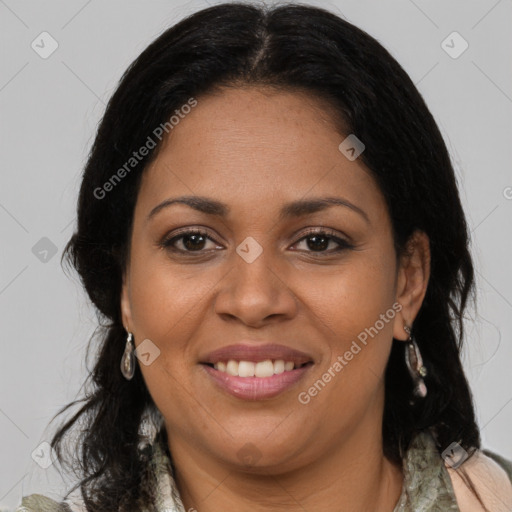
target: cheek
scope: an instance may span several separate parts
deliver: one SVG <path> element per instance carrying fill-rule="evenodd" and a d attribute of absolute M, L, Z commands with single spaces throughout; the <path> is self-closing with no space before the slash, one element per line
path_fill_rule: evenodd
<path fill-rule="evenodd" d="M 309 305 L 327 328 L 324 332 L 328 333 L 329 343 L 329 353 L 322 365 L 320 378 L 325 375 L 328 391 L 319 393 L 315 406 L 325 405 L 331 400 L 355 409 L 363 407 L 380 388 L 392 343 L 393 324 L 399 306 L 395 301 L 395 260 L 393 251 L 385 252 L 381 247 L 361 253 L 332 277 L 322 283 L 322 293 L 317 294 L 314 304 Z"/>
<path fill-rule="evenodd" d="M 363 251 L 354 255 L 346 265 L 341 266 L 336 272 L 317 282 L 316 293 L 309 294 L 313 300 L 310 305 L 326 325 L 332 328 L 333 333 L 346 341 L 347 337 L 355 337 L 363 330 L 373 325 L 393 304 L 395 300 L 395 261 L 392 254 L 388 256 L 380 249 L 376 248 Z"/>
<path fill-rule="evenodd" d="M 178 272 L 171 272 L 170 267 L 165 261 L 160 261 L 143 254 L 134 254 L 130 266 L 131 300 L 131 312 L 135 329 L 134 334 L 137 345 L 147 338 L 158 347 L 159 354 L 152 364 L 147 366 L 138 362 L 149 391 L 159 409 L 164 410 L 169 408 L 167 404 L 172 396 L 173 402 L 180 401 L 181 394 L 180 390 L 187 376 L 185 362 L 189 360 L 189 342 L 197 325 L 197 313 L 201 306 L 201 298 L 205 293 L 201 286 L 195 286 L 189 281 L 177 278 Z"/>
<path fill-rule="evenodd" d="M 173 266 L 160 254 L 155 255 L 135 255 L 131 267 L 131 306 L 133 320 L 139 331 L 139 336 L 162 341 L 169 345 L 169 340 L 182 338 L 179 333 L 185 334 L 190 328 L 204 304 L 209 290 L 215 282 L 215 276 L 199 270 L 184 269 L 183 266 Z"/>
<path fill-rule="evenodd" d="M 141 253 L 133 255 L 130 267 L 131 299 L 131 307 L 133 322 L 136 329 L 134 333 L 137 345 L 146 339 L 151 340 L 158 348 L 160 352 L 157 358 L 149 366 L 138 362 L 148 390 L 158 408 L 166 419 L 177 425 L 185 424 L 193 419 L 187 417 L 192 399 L 189 394 L 187 381 L 190 377 L 190 365 L 189 342 L 193 337 L 199 322 L 198 318 L 208 286 L 198 279 L 192 280 L 182 273 L 172 269 L 168 262 Z"/>

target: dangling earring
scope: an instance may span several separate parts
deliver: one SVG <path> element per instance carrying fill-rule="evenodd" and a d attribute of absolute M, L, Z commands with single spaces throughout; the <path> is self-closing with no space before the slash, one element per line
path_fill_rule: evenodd
<path fill-rule="evenodd" d="M 411 328 L 405 324 L 404 329 L 409 336 L 406 347 L 405 353 L 406 363 L 411 377 L 414 383 L 414 395 L 423 399 L 427 394 L 427 388 L 423 379 L 427 374 L 427 370 L 423 363 L 421 354 L 418 346 L 411 335 Z"/>
<path fill-rule="evenodd" d="M 135 371 L 135 357 L 133 339 L 133 334 L 130 332 L 127 337 L 125 348 L 121 361 L 120 369 L 123 375 L 127 380 L 131 380 L 133 378 Z"/>

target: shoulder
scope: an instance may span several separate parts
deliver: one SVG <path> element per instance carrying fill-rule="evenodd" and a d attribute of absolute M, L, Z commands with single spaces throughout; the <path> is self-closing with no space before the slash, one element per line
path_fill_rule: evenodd
<path fill-rule="evenodd" d="M 85 512 L 85 509 L 76 504 L 69 503 L 65 501 L 59 502 L 40 494 L 32 494 L 23 497 L 20 505 L 16 508 L 15 512 Z"/>
<path fill-rule="evenodd" d="M 461 512 L 475 512 L 484 510 L 472 490 L 471 485 L 478 494 L 488 510 L 495 512 L 510 512 L 512 508 L 512 463 L 502 457 L 487 450 L 478 450 L 456 469 L 452 468 L 447 468 L 450 476 L 457 500 Z"/>

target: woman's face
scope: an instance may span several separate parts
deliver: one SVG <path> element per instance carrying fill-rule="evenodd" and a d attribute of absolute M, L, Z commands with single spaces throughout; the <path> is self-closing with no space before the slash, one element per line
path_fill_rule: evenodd
<path fill-rule="evenodd" d="M 122 295 L 123 325 L 134 334 L 137 347 L 143 342 L 140 365 L 147 386 L 165 421 L 174 458 L 197 454 L 236 468 L 252 464 L 278 472 L 296 468 L 332 453 L 335 447 L 371 436 L 380 439 L 384 398 L 384 373 L 393 337 L 405 339 L 404 321 L 414 301 L 405 297 L 405 273 L 397 265 L 389 216 L 382 193 L 359 159 L 351 161 L 338 148 L 345 136 L 340 135 L 319 102 L 298 93 L 273 92 L 248 86 L 198 98 L 198 105 L 174 127 L 156 159 L 145 172 L 135 208 L 130 257 Z M 181 196 L 201 197 L 195 207 L 171 200 Z M 199 230 L 203 235 L 185 235 L 188 230 Z"/>

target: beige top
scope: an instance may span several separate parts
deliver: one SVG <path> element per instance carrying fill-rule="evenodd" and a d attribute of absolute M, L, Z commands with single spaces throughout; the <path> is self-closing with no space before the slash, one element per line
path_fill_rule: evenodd
<path fill-rule="evenodd" d="M 508 475 L 504 468 L 493 458 L 480 451 L 478 451 L 462 465 L 471 480 L 487 509 L 492 512 L 512 512 L 512 485 L 510 485 L 510 479 L 512 479 L 509 462 Z M 479 512 L 484 510 L 473 494 L 465 484 L 459 469 L 455 470 L 450 468 L 448 469 L 459 507 L 462 512 Z"/>

